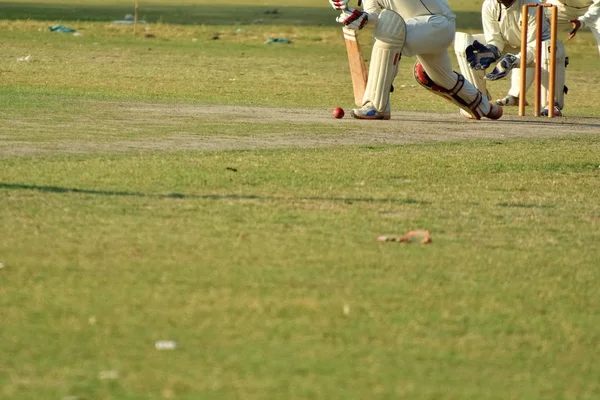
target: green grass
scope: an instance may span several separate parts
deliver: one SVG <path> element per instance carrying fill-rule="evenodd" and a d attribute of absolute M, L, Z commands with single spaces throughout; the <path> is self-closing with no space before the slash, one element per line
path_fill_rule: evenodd
<path fill-rule="evenodd" d="M 597 362 L 599 314 L 595 311 L 600 209 L 586 194 L 596 191 L 598 140 L 560 140 L 457 144 L 295 151 L 193 152 L 12 158 L 3 163 L 2 200 L 3 231 L 12 233 L 3 240 L 2 303 L 5 325 L 1 334 L 5 355 L 3 394 L 15 398 L 53 398 L 69 395 L 97 398 L 155 398 L 170 392 L 180 398 L 345 398 L 594 398 L 599 391 Z M 414 228 L 430 228 L 434 242 L 426 248 L 375 242 L 377 234 L 399 234 Z M 153 342 L 162 338 L 176 340 L 181 347 L 171 353 L 155 352 Z M 121 379 L 105 382 L 97 378 L 103 370 L 118 370 Z"/>
<path fill-rule="evenodd" d="M 284 7 L 274 16 L 263 12 L 273 9 L 271 3 L 260 6 L 261 19 L 242 25 L 235 18 L 250 19 L 257 14 L 249 1 L 209 7 L 200 3 L 187 6 L 206 14 L 207 25 L 199 16 L 196 25 L 149 24 L 134 40 L 132 26 L 111 24 L 113 18 L 62 2 L 61 9 L 68 10 L 73 20 L 40 20 L 33 11 L 29 20 L 12 20 L 18 16 L 8 11 L 6 20 L 0 19 L 3 47 L 0 75 L 4 80 L 0 93 L 10 103 L 14 93 L 134 99 L 170 100 L 209 104 L 224 104 L 299 107 L 329 107 L 333 104 L 352 105 L 346 55 L 339 29 L 334 21 L 336 13 L 327 4 L 315 0 L 304 3 L 303 8 Z M 595 43 L 590 32 L 584 31 L 566 46 L 571 63 L 568 68 L 567 83 L 571 93 L 567 96 L 565 114 L 572 116 L 598 115 L 589 87 L 600 83 L 594 72 L 598 61 Z M 432 106 L 431 94 L 419 88 L 398 88 L 393 101 L 399 108 L 413 110 L 430 110 Z M 478 13 L 458 12 L 458 30 L 478 31 Z M 415 59 L 407 58 L 402 61 L 397 86 L 414 86 L 411 69 Z M 56 23 L 64 23 L 78 30 L 83 36 L 47 32 L 47 27 Z M 490 88 L 495 97 L 504 96 L 509 82 L 493 82 Z M 285 36 L 294 42 L 290 45 L 264 45 L 266 39 Z M 123 12 L 113 12 L 110 3 L 100 6 L 96 1 L 87 1 L 89 5 L 122 17 Z M 21 2 L 51 17 L 59 18 L 46 10 L 48 6 L 37 3 Z M 442 113 L 454 110 L 453 105 L 439 100 L 433 103 Z M 163 4 L 161 10 L 176 12 L 182 7 Z M 370 40 L 363 39 L 364 54 L 368 55 Z M 32 62 L 18 62 L 18 58 L 31 55 Z M 102 17 L 103 21 L 89 22 L 88 16 Z M 227 25 L 220 15 L 230 15 Z M 309 10 L 323 18 L 315 20 Z M 227 12 L 220 9 L 234 7 L 235 11 Z M 153 34 L 155 38 L 144 38 L 145 33 Z M 155 7 L 153 2 L 141 9 Z M 279 20 L 288 14 L 290 20 Z M 211 40 L 218 33 L 219 40 Z"/>
<path fill-rule="evenodd" d="M 134 39 L 130 26 L 110 24 L 132 9 L 126 2 L 37 1 L 4 2 L 0 11 L 0 223 L 0 398 L 5 399 L 520 399 L 597 399 L 600 395 L 598 353 L 600 349 L 599 279 L 600 205 L 598 192 L 600 135 L 581 135 L 565 118 L 566 137 L 477 140 L 476 129 L 516 129 L 512 123 L 467 123 L 475 139 L 452 142 L 418 142 L 407 145 L 320 143 L 325 138 L 351 139 L 350 134 L 377 135 L 383 125 L 232 115 L 197 113 L 208 105 L 288 108 L 290 114 L 352 103 L 343 44 L 327 3 L 315 0 L 299 3 L 237 1 L 141 2 L 143 16 L 151 23 Z M 597 124 L 597 52 L 590 33 L 585 32 L 569 45 L 567 114 Z M 410 85 L 394 93 L 395 110 L 454 112 L 454 108 L 412 84 L 410 59 L 405 59 L 396 84 Z M 376 242 L 378 234 L 400 235 L 414 229 L 429 229 L 434 242 L 426 246 Z M 461 29 L 476 30 L 477 2 L 455 3 Z M 84 33 L 80 37 L 45 31 L 53 23 L 64 23 Z M 265 39 L 282 36 L 292 38 L 292 45 L 267 46 Z M 156 340 L 175 340 L 178 349 L 157 351 Z M 236 141 L 255 145 L 247 150 L 225 150 Z M 507 87 L 502 82 L 491 88 L 498 94 Z M 293 144 L 268 145 L 286 138 Z M 16 61 L 31 53 L 32 61 Z M 279 14 L 263 14 L 276 7 Z"/>

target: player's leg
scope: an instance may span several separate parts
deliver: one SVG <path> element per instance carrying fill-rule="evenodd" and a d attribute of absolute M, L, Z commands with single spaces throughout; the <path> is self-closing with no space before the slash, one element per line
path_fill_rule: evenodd
<path fill-rule="evenodd" d="M 562 116 L 561 110 L 564 108 L 564 93 L 566 69 L 566 52 L 562 41 L 557 40 L 556 47 L 556 58 L 555 81 L 555 96 L 554 103 L 556 116 Z M 542 86 L 541 95 L 542 93 L 541 103 L 546 108 L 542 111 L 542 115 L 548 115 L 548 108 L 552 106 L 552 102 L 549 98 L 549 68 L 550 64 L 549 41 L 545 41 L 542 51 Z"/>
<path fill-rule="evenodd" d="M 369 67 L 368 79 L 362 107 L 351 111 L 352 116 L 359 119 L 390 119 L 390 92 L 393 81 L 397 74 L 402 51 L 406 37 L 406 29 L 405 22 L 399 14 L 390 10 L 384 10 L 380 15 L 376 26 L 373 32 L 374 42 Z"/>
<path fill-rule="evenodd" d="M 486 81 L 484 78 L 485 74 L 485 70 L 476 70 L 470 67 L 465 51 L 468 46 L 472 45 L 476 39 L 479 43 L 485 44 L 485 34 L 479 34 L 472 35 L 462 32 L 456 32 L 454 42 L 454 48 L 461 74 L 479 90 L 486 95 L 489 100 L 491 100 L 491 95 L 486 86 Z"/>
<path fill-rule="evenodd" d="M 421 16 L 406 20 L 407 32 L 407 40 L 403 53 L 408 56 L 416 55 L 418 59 L 414 69 L 414 77 L 420 85 L 455 104 L 465 111 L 469 117 L 478 119 L 484 116 L 496 119 L 501 117 L 502 107 L 490 105 L 488 98 L 460 74 L 454 72 L 448 52 L 448 48 L 455 37 L 455 24 L 454 20 L 441 15 Z"/>
<path fill-rule="evenodd" d="M 521 82 L 520 74 L 521 75 L 520 67 L 515 67 L 511 72 L 511 84 L 508 92 L 506 97 L 496 100 L 496 104 L 504 106 L 519 106 L 520 81 Z M 527 67 L 526 70 L 526 89 L 528 90 L 531 86 L 533 82 L 535 72 L 533 67 Z"/>
<path fill-rule="evenodd" d="M 420 85 L 451 102 L 458 106 L 461 110 L 461 114 L 473 119 L 478 119 L 485 117 L 492 119 L 499 119 L 502 115 L 502 106 L 490 103 L 486 96 L 460 74 L 453 71 L 449 55 L 446 50 L 436 54 L 424 54 L 416 56 L 418 60 L 415 65 L 414 72 L 415 78 Z"/>

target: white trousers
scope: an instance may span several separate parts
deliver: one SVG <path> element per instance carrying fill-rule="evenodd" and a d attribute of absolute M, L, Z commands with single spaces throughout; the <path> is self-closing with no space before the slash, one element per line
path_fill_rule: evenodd
<path fill-rule="evenodd" d="M 423 16 L 405 19 L 407 32 L 406 41 L 402 54 L 407 57 L 416 56 L 423 66 L 430 78 L 437 84 L 445 88 L 450 89 L 457 83 L 457 77 L 453 70 L 450 58 L 448 53 L 448 49 L 454 39 L 455 31 L 455 23 L 453 19 L 440 15 L 435 15 L 431 16 Z"/>
<path fill-rule="evenodd" d="M 408 57 L 415 56 L 422 65 L 425 71 L 432 81 L 443 88 L 451 89 L 457 84 L 458 76 L 454 71 L 449 54 L 448 49 L 453 41 L 456 32 L 454 14 L 446 15 L 421 16 L 405 19 L 407 33 L 405 45 L 402 54 Z M 479 91 L 468 80 L 463 87 L 460 94 L 468 103 L 477 98 Z M 481 107 L 485 115 L 491 108 L 487 98 L 484 96 Z"/>

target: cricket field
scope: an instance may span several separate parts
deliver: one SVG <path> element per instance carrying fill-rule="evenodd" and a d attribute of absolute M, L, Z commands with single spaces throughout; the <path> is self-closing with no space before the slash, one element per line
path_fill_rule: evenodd
<path fill-rule="evenodd" d="M 563 118 L 518 117 L 516 108 L 508 108 L 500 121 L 466 121 L 453 105 L 421 88 L 412 77 L 413 58 L 403 58 L 394 87 L 391 121 L 361 121 L 348 118 L 353 96 L 342 33 L 327 0 L 139 0 L 138 24 L 130 23 L 135 8 L 132 0 L 11 0 L 0 5 L 0 399 L 19 400 L 283 399 L 532 400 L 594 400 L 600 398 L 600 99 L 599 55 L 592 33 L 584 30 L 568 43 L 567 94 Z M 480 1 L 451 0 L 459 31 L 480 31 Z M 401 236 L 412 230 L 429 230 L 432 243 L 377 242 L 379 235 Z M 507 81 L 491 82 L 494 98 L 505 95 Z M 364 56 L 369 57 L 370 29 L 361 33 Z M 333 107 L 344 107 L 346 118 L 333 119 Z"/>

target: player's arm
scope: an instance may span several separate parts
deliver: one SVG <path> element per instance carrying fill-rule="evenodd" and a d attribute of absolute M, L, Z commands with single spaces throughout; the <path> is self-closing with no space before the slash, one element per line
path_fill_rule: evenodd
<path fill-rule="evenodd" d="M 491 45 L 498 49 L 501 53 L 504 48 L 506 42 L 502 35 L 500 24 L 498 20 L 498 17 L 495 12 L 496 8 L 496 0 L 485 1 L 482 6 L 482 23 L 486 44 Z"/>
<path fill-rule="evenodd" d="M 578 18 L 584 28 L 586 25 L 595 24 L 600 17 L 600 0 L 594 0 L 584 15 Z"/>
<path fill-rule="evenodd" d="M 511 54 L 504 54 L 498 61 L 492 72 L 486 75 L 484 79 L 491 80 L 495 80 L 502 79 L 508 75 L 508 73 L 520 63 L 520 54 L 515 55 Z M 504 48 L 505 41 L 501 34 L 500 25 L 498 21 L 499 18 L 493 14 L 492 10 L 488 10 L 489 13 L 487 27 L 486 39 L 499 46 L 501 46 L 500 49 Z M 534 56 L 535 44 L 535 19 L 530 17 L 529 19 L 528 38 L 528 48 L 525 55 L 526 57 L 530 52 L 533 57 Z M 521 28 L 518 24 L 512 24 L 508 19 L 503 19 L 502 23 L 507 25 L 501 27 L 506 31 L 511 31 L 521 32 Z M 529 51 L 529 46 L 531 43 L 531 39 L 533 39 L 533 50 Z M 533 29 L 531 26 L 533 21 Z M 486 27 L 484 23 L 484 30 Z"/>
<path fill-rule="evenodd" d="M 519 59 L 525 56 L 527 64 L 531 63 L 535 60 L 536 38 L 536 32 L 538 28 L 536 19 L 536 8 L 531 6 L 528 10 L 528 23 L 527 42 L 526 51 L 524 55 L 522 51 L 516 55 Z M 540 29 L 548 28 L 548 25 L 542 22 Z M 521 31 L 521 29 L 518 30 Z"/>
<path fill-rule="evenodd" d="M 484 70 L 489 67 L 501 57 L 501 50 L 504 44 L 497 19 L 490 8 L 488 0 L 482 5 L 482 21 L 484 28 L 485 44 L 476 40 L 465 49 L 465 55 L 471 69 L 478 70 Z"/>
<path fill-rule="evenodd" d="M 576 19 L 568 21 L 573 24 L 573 28 L 568 37 L 567 40 L 571 40 L 575 36 L 579 29 L 591 24 L 596 24 L 600 16 L 600 0 L 594 0 L 592 4 L 589 7 L 586 13 L 582 16 Z"/>
<path fill-rule="evenodd" d="M 515 55 L 511 54 L 506 54 L 500 59 L 491 73 L 487 74 L 485 78 L 488 80 L 497 80 L 506 77 L 511 70 L 519 65 L 521 61 L 521 57 L 525 57 L 528 64 L 534 61 L 535 57 L 536 39 L 536 31 L 537 27 L 536 16 L 536 7 L 531 7 L 528 11 L 528 26 L 527 45 L 525 50 Z M 518 32 L 522 31 L 521 27 L 516 25 L 511 27 L 508 26 L 504 29 L 513 29 Z M 549 29 L 545 17 L 540 29 Z"/>

